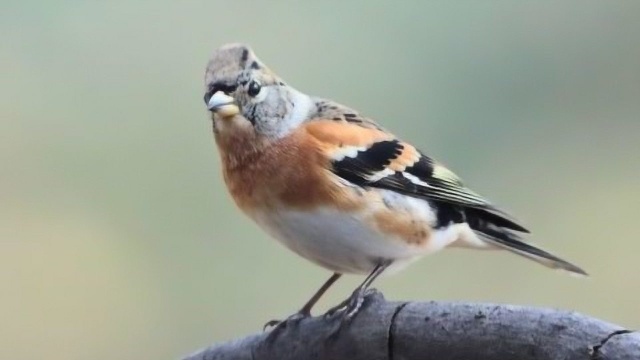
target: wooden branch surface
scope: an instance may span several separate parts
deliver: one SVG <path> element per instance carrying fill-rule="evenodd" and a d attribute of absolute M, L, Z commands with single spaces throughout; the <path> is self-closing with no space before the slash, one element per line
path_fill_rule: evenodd
<path fill-rule="evenodd" d="M 574 360 L 640 360 L 640 334 L 603 321 L 573 312 L 523 306 L 440 302 L 386 302 L 379 292 L 367 297 L 362 309 L 351 323 L 340 328 L 341 316 L 308 318 L 288 326 L 275 334 L 261 333 L 209 347 L 185 358 L 187 360 L 237 360 L 339 359 L 360 360 L 392 359 L 399 360 Z"/>

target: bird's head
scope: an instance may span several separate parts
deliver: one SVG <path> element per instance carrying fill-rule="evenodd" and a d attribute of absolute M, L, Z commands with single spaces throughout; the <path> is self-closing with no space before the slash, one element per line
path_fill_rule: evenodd
<path fill-rule="evenodd" d="M 211 112 L 215 130 L 221 137 L 226 133 L 249 132 L 256 136 L 272 139 L 281 138 L 289 133 L 309 117 L 313 107 L 313 102 L 309 97 L 289 86 L 273 72 L 262 63 L 248 46 L 241 44 L 227 44 L 215 50 L 208 64 L 205 76 L 205 91 L 204 101 Z"/>

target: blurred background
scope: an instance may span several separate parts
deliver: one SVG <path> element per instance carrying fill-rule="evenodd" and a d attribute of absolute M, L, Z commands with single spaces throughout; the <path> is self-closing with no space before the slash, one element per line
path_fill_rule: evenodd
<path fill-rule="evenodd" d="M 204 68 L 213 49 L 227 42 L 249 42 L 261 59 L 296 88 L 351 105 L 453 168 L 475 190 L 507 209 L 534 231 L 533 240 L 587 269 L 593 277 L 579 280 L 504 253 L 451 250 L 420 261 L 402 273 L 375 283 L 392 300 L 448 300 L 508 303 L 572 309 L 632 328 L 640 327 L 640 234 L 637 227 L 640 202 L 640 1 L 434 2 L 413 3 L 324 1 L 320 3 L 227 1 L 21 1 L 1 1 L 0 19 L 0 359 L 98 359 L 177 358 L 210 343 L 259 331 L 266 320 L 283 317 L 298 309 L 330 274 L 280 247 L 234 208 L 222 181 L 209 118 L 202 100 Z M 361 278 L 352 276 L 341 281 L 321 303 L 318 312 L 346 297 Z"/>

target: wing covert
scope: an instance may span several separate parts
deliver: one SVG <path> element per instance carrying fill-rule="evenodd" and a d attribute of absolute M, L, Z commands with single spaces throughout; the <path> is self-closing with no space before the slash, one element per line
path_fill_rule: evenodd
<path fill-rule="evenodd" d="M 306 124 L 307 131 L 318 140 L 323 151 L 330 161 L 330 170 L 342 179 L 358 186 L 381 188 L 439 203 L 459 209 L 448 209 L 454 212 L 462 211 L 467 215 L 481 218 L 495 225 L 522 232 L 529 231 L 509 218 L 510 216 L 495 207 L 483 197 L 466 187 L 458 176 L 443 165 L 423 154 L 413 146 L 400 140 L 380 127 L 372 120 L 362 117 L 350 109 L 334 103 L 323 100 L 317 104 L 319 110 L 315 117 Z"/>

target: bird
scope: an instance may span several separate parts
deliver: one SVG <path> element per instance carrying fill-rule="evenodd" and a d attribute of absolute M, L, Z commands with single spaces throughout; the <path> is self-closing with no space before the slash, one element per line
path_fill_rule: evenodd
<path fill-rule="evenodd" d="M 283 321 L 272 321 L 269 325 L 289 322 L 311 316 L 311 310 L 324 293 L 344 274 L 366 275 L 364 280 L 347 299 L 329 310 L 326 314 L 343 313 L 346 318 L 352 318 L 360 309 L 373 281 L 383 273 L 395 273 L 416 260 L 447 248 L 492 249 L 505 250 L 551 268 L 587 276 L 583 269 L 536 246 L 522 237 L 530 232 L 511 216 L 466 186 L 456 174 L 409 143 L 402 140 L 360 112 L 334 101 L 306 94 L 292 87 L 262 62 L 247 44 L 232 43 L 221 46 L 213 52 L 206 69 L 204 102 L 211 115 L 214 137 L 221 160 L 224 181 L 237 207 L 268 234 L 296 254 L 332 272 L 331 276 L 298 311 Z"/>

